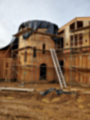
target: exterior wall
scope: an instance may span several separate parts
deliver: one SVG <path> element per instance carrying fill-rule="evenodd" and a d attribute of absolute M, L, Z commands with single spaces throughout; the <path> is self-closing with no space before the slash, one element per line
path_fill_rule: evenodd
<path fill-rule="evenodd" d="M 82 49 L 80 54 L 75 54 L 73 57 L 73 53 L 71 58 L 70 56 L 70 49 L 68 50 L 64 50 L 62 55 L 57 57 L 59 58 L 59 61 L 62 60 L 64 61 L 64 76 L 67 82 L 70 82 L 71 78 L 74 81 L 81 83 L 89 83 L 90 85 L 90 60 L 89 55 L 90 57 L 90 51 L 89 53 L 90 49 L 88 48 L 84 48 Z M 61 38 L 63 35 L 64 41 L 64 48 L 71 48 L 69 47 L 73 48 L 77 48 L 81 46 L 84 47 L 85 47 L 90 45 L 90 29 L 82 30 L 77 32 L 71 33 L 69 28 L 70 24 L 73 24 L 71 23 L 69 24 L 67 24 L 63 29 L 61 28 L 59 29 L 64 30 L 64 34 L 62 34 L 64 35 L 60 34 Z M 72 47 L 70 45 L 70 36 L 73 35 L 79 34 L 82 33 L 83 35 L 83 44 L 81 45 L 78 44 L 76 47 L 75 45 Z M 75 22 L 78 21 L 83 21 L 83 27 L 88 26 L 90 25 L 90 18 L 88 19 L 80 19 L 76 20 L 76 21 L 74 20 L 73 22 L 77 23 Z M 74 71 L 72 70 L 71 74 L 70 72 L 70 67 L 71 65 L 74 69 Z M 84 56 L 82 52 L 83 52 L 87 51 L 89 52 L 85 54 L 84 52 Z M 78 26 L 76 25 L 74 26 Z"/>
<path fill-rule="evenodd" d="M 25 50 L 19 51 L 17 61 L 15 61 L 15 59 L 10 58 L 10 52 L 9 50 L 6 56 L 2 56 L 6 53 L 7 50 L 1 50 L 0 53 L 0 79 L 10 80 L 15 78 L 20 81 L 23 82 L 40 82 L 40 65 L 42 64 L 46 64 L 47 67 L 46 72 L 46 81 L 50 82 L 54 80 L 58 81 L 57 77 L 53 63 L 50 52 L 49 53 L 50 48 L 55 48 L 55 43 L 52 39 L 52 38 L 47 36 L 34 33 L 26 40 L 25 41 L 21 35 L 19 38 L 19 48 L 22 48 L 26 46 L 30 46 L 31 47 L 30 49 L 26 49 L 27 54 L 26 57 L 26 62 L 25 59 Z M 63 73 L 65 78 L 67 82 L 70 82 L 70 80 L 81 83 L 86 83 L 90 84 L 90 49 L 84 48 L 83 47 L 80 54 L 75 54 L 75 56 L 70 57 L 70 50 L 64 50 L 62 55 L 57 55 L 59 60 L 64 62 L 64 68 Z M 70 36 L 82 33 L 83 35 L 83 43 L 82 45 L 72 46 L 75 48 L 82 46 L 89 46 L 90 44 L 90 29 L 79 31 L 80 32 L 71 33 L 69 28 L 70 24 L 72 24 L 72 22 L 76 22 L 74 23 L 76 24 L 77 19 L 75 19 L 69 24 L 68 24 L 62 29 L 61 27 L 61 30 L 64 30 L 64 32 L 60 34 L 61 35 L 59 36 L 64 38 L 64 48 L 70 48 Z M 90 25 L 90 19 L 78 19 L 78 21 L 83 21 L 83 27 Z M 13 64 L 17 64 L 18 67 L 15 67 L 17 73 L 16 75 L 15 73 L 12 67 Z M 36 57 L 33 57 L 33 53 L 34 53 L 33 47 L 34 47 L 39 50 L 36 51 Z M 44 43 L 45 45 L 45 54 L 43 54 L 42 47 Z M 44 32 L 47 30 L 45 29 L 39 29 L 38 31 Z M 73 70 L 74 68 L 74 71 L 70 72 L 70 67 L 71 65 Z M 82 52 L 86 52 L 84 51 L 88 51 L 88 55 L 87 53 L 83 55 Z M 23 66 L 26 65 L 27 65 L 27 67 Z M 74 25 L 76 26 L 78 25 Z M 14 77 L 14 73 L 15 75 Z"/>
<path fill-rule="evenodd" d="M 63 59 L 64 63 L 64 72 L 63 72 L 66 82 L 74 81 L 80 83 L 86 83 L 90 84 L 90 53 L 89 53 L 85 55 L 81 54 L 80 54 L 73 56 L 73 54 L 71 58 L 70 55 L 67 54 L 61 57 L 59 57 L 59 61 L 62 61 Z M 70 65 L 72 67 L 71 74 L 70 71 Z"/>
<path fill-rule="evenodd" d="M 82 33 L 83 34 L 83 45 L 82 46 L 88 46 L 90 43 L 89 37 L 90 37 L 89 31 L 90 32 L 90 29 L 82 30 L 83 31 L 75 32 L 75 33 L 71 33 L 69 27 L 70 25 L 68 25 L 64 28 L 65 33 L 63 34 L 63 37 L 64 37 L 64 48 L 70 48 L 70 37 L 71 35 L 79 34 Z M 88 26 L 90 25 L 90 20 L 82 20 L 83 21 L 83 27 Z M 75 22 L 75 24 L 77 24 L 76 21 L 74 21 Z M 77 47 L 80 47 L 80 45 L 78 45 Z M 77 27 L 76 27 L 77 30 Z M 88 33 L 88 34 L 85 34 Z M 59 35 L 62 36 L 62 35 Z M 81 20 L 80 20 L 81 21 Z M 76 25 L 75 25 L 76 26 Z M 76 47 L 76 46 L 75 47 Z"/>
<path fill-rule="evenodd" d="M 4 57 L 3 62 L 3 75 L 2 73 L 3 77 L 3 80 L 4 78 L 7 82 L 7 80 L 11 80 L 14 79 L 14 75 L 13 77 L 15 71 L 14 71 L 12 66 L 14 63 L 13 64 L 14 60 L 11 58 L 7 58 L 5 59 Z"/>
<path fill-rule="evenodd" d="M 9 58 L 10 56 L 10 51 L 8 51 L 8 52 L 5 56 L 6 51 L 7 53 L 7 48 L 6 50 L 0 50 L 0 58 L 4 57 Z"/>
<path fill-rule="evenodd" d="M 66 26 L 65 31 L 64 42 L 65 40 L 64 44 L 64 48 L 70 48 L 70 35 L 69 26 Z"/>
<path fill-rule="evenodd" d="M 33 34 L 26 40 L 25 41 L 21 35 L 19 38 L 19 48 L 25 47 L 26 44 L 26 46 L 37 47 L 35 48 L 39 50 L 36 51 L 36 57 L 33 57 L 33 48 L 31 49 L 26 49 L 27 53 L 27 57 L 26 60 L 27 58 L 26 62 L 24 61 L 25 57 L 25 50 L 20 51 L 18 52 L 18 56 L 20 56 L 19 59 L 18 64 L 21 65 L 28 65 L 31 67 L 18 67 L 18 74 L 17 79 L 23 82 L 23 81 L 26 82 L 40 81 L 40 65 L 42 64 L 46 64 L 47 67 L 46 72 L 46 80 L 48 81 L 52 81 L 56 79 L 55 70 L 54 65 L 53 67 L 53 63 L 50 52 L 49 53 L 50 48 L 55 48 L 55 42 L 51 39 L 52 38 L 44 35 L 37 34 Z M 42 49 L 43 44 L 45 44 L 45 54 L 43 54 Z M 46 29 L 39 29 L 39 31 L 43 31 L 42 32 L 46 31 Z"/>
<path fill-rule="evenodd" d="M 13 61 L 15 61 L 11 58 L 10 57 L 10 51 L 11 50 L 7 51 L 8 49 L 4 50 L 0 50 L 0 80 L 4 79 L 5 80 L 9 80 L 13 79 L 13 73 L 12 69 Z"/>

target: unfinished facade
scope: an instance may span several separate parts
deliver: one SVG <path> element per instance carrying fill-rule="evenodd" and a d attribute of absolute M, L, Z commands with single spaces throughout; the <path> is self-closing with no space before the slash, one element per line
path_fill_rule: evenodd
<path fill-rule="evenodd" d="M 63 63 L 64 74 L 66 79 L 66 81 L 70 81 L 71 78 L 71 81 L 74 81 L 82 83 L 90 83 L 90 54 L 89 50 L 90 52 L 90 46 L 89 48 L 90 44 L 90 17 L 79 17 L 77 18 L 76 18 L 72 20 L 65 25 L 59 29 L 58 33 L 62 39 L 61 40 L 61 41 L 63 45 L 61 48 L 63 49 L 63 52 L 60 58 L 60 61 L 63 61 L 64 65 Z"/>
<path fill-rule="evenodd" d="M 15 80 L 26 83 L 33 82 L 47 82 L 58 81 L 58 78 L 55 70 L 55 66 L 52 59 L 50 51 L 50 49 L 54 49 L 56 52 L 61 69 L 65 78 L 66 82 L 71 82 L 86 83 L 90 84 L 90 76 L 89 78 L 90 72 L 90 47 L 89 49 L 90 43 L 90 17 L 80 17 L 74 19 L 59 29 L 59 31 L 56 27 L 54 28 L 58 30 L 58 34 L 54 32 L 55 33 L 50 33 L 46 27 L 38 27 L 38 29 L 33 31 L 28 37 L 24 36 L 24 37 L 22 36 L 33 30 L 29 26 L 29 30 L 25 31 L 28 26 L 24 27 L 24 25 L 21 29 L 20 28 L 18 33 L 14 35 L 14 36 L 18 37 L 17 42 L 13 42 L 8 48 L 6 51 L 7 55 L 8 56 L 4 59 L 4 57 L 2 58 L 6 61 L 3 65 L 2 63 L 3 69 L 4 67 L 3 72 L 0 76 L 1 79 L 10 80 Z M 53 38 L 58 38 L 58 40 L 54 40 Z M 16 45 L 18 47 L 13 47 Z M 52 27 L 49 29 L 53 29 Z M 45 25 L 48 26 L 50 25 Z"/>
<path fill-rule="evenodd" d="M 18 56 L 20 56 L 18 62 L 17 66 L 19 75 L 18 74 L 18 80 L 23 80 L 23 79 L 20 75 L 25 74 L 24 77 L 25 75 L 25 81 L 29 82 L 34 80 L 38 81 L 41 80 L 45 80 L 50 81 L 55 80 L 55 72 L 54 74 L 55 70 L 51 67 L 53 67 L 53 64 L 49 50 L 50 48 L 54 48 L 55 50 L 55 43 L 51 37 L 47 36 L 40 35 L 36 33 L 34 34 L 33 34 L 25 41 L 22 36 L 22 34 L 19 38 L 19 49 L 25 47 L 25 43 L 27 47 L 28 46 L 32 47 L 29 49 L 27 49 L 27 48 L 21 51 L 18 51 Z M 40 29 L 37 31 L 42 31 L 44 32 L 45 30 Z M 26 67 L 24 66 L 25 64 L 26 66 Z"/>
<path fill-rule="evenodd" d="M 41 21 L 40 25 L 41 24 L 37 30 L 27 37 L 22 35 L 18 33 L 17 34 L 16 36 L 18 37 L 18 47 L 17 49 L 13 49 L 12 52 L 12 57 L 15 61 L 15 63 L 12 67 L 13 70 L 18 72 L 13 76 L 16 78 L 13 78 L 18 80 L 18 81 L 27 83 L 32 82 L 47 82 L 58 81 L 56 75 L 54 65 L 51 57 L 50 48 L 55 50 L 57 41 L 52 36 L 48 35 L 47 34 L 46 32 L 49 31 L 48 33 L 53 32 L 51 30 L 52 28 L 54 33 L 55 29 L 57 29 L 58 30 L 56 25 L 52 25 L 51 23 L 44 22 L 44 24 Z M 19 32 L 23 32 L 27 26 L 23 27 L 23 24 L 22 24 Z M 13 46 L 17 43 L 13 44 L 11 45 Z M 45 28 L 45 24 L 46 26 L 48 28 Z M 34 23 L 34 25 L 36 24 L 38 23 Z M 43 24 L 43 26 L 41 25 Z"/>

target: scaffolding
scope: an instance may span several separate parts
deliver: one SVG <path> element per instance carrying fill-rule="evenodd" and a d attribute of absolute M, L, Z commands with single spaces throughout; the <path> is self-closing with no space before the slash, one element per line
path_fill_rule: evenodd
<path fill-rule="evenodd" d="M 38 82 L 36 80 L 37 79 L 38 69 L 40 69 L 40 68 L 45 68 L 46 66 L 43 65 L 43 66 L 38 66 L 37 62 L 38 63 L 38 60 L 43 59 L 39 57 L 41 53 L 45 52 L 44 57 L 45 59 L 44 61 L 45 61 L 46 64 L 48 61 L 47 60 L 48 59 L 48 54 L 50 54 L 50 50 L 49 49 L 46 49 L 44 50 L 42 48 L 38 48 L 39 45 L 40 44 L 40 42 L 42 43 L 42 41 L 38 40 L 39 39 L 38 36 L 39 34 L 41 35 L 42 39 L 44 41 L 45 38 L 44 36 L 55 37 L 59 38 L 59 36 L 58 35 L 50 34 L 49 33 L 39 32 L 38 31 L 35 31 L 33 32 L 33 35 L 30 36 L 31 39 L 29 40 L 29 42 L 33 41 L 35 45 L 34 46 L 32 45 L 31 47 L 30 45 L 27 45 L 27 43 L 26 40 L 19 42 L 19 45 L 20 43 L 25 42 L 23 43 L 24 44 L 24 47 L 19 48 L 12 50 L 12 52 L 11 51 L 12 55 L 11 55 L 14 60 L 16 56 L 16 58 L 19 58 L 20 59 L 21 55 L 20 55 L 21 53 L 19 53 L 20 52 L 23 51 L 24 53 L 23 53 L 25 58 L 24 58 L 24 64 L 23 65 L 18 64 L 18 62 L 15 62 L 15 64 L 12 66 L 12 68 L 16 74 L 17 74 L 22 77 L 21 77 L 23 80 L 22 80 L 22 84 L 25 84 L 25 75 L 27 70 L 26 70 L 27 68 L 29 69 L 32 68 L 33 71 L 35 72 L 32 72 L 32 78 L 34 79 L 31 82 L 33 81 L 36 84 Z M 32 57 L 32 62 L 31 65 L 30 64 L 28 64 L 26 62 L 27 61 L 27 56 L 29 53 L 27 52 L 28 50 L 32 51 L 32 54 L 30 54 L 30 57 Z M 21 35 L 29 31 L 27 31 L 32 29 L 26 28 L 25 30 L 21 31 L 20 32 L 14 35 L 15 37 L 19 37 Z M 24 75 L 23 76 L 19 72 L 17 72 L 17 69 L 15 70 L 15 68 L 20 67 L 21 69 L 24 68 L 25 71 L 24 72 Z M 33 52 L 34 50 L 37 52 L 38 55 L 38 57 L 35 58 L 33 57 Z M 51 66 L 51 65 L 47 66 L 47 69 L 53 69 L 54 71 L 56 71 L 54 70 L 54 66 L 53 65 Z M 14 43 L 12 43 L 12 46 L 14 46 L 17 45 L 18 43 L 16 43 L 14 44 Z M 40 79 L 43 78 L 43 76 L 46 76 L 46 72 L 45 75 L 40 76 Z M 52 45 L 49 45 L 49 48 L 53 48 L 53 46 Z M 37 38 L 35 38 L 35 35 L 37 34 Z M 44 69 L 41 70 L 41 71 L 44 71 Z M 46 84 L 48 81 L 45 81 Z M 57 45 L 55 45 L 55 49 Z M 34 64 L 35 61 L 36 65 Z M 48 72 L 47 74 L 49 74 Z M 32 37 L 34 37 L 32 38 Z M 39 57 L 39 59 L 38 58 Z M 19 54 L 18 53 L 19 53 Z M 50 56 L 50 55 L 49 55 Z M 55 72 L 54 73 L 55 73 Z M 55 79 L 54 79 L 55 80 Z M 41 81 L 40 82 L 41 82 Z"/>
<path fill-rule="evenodd" d="M 80 74 L 78 75 L 83 77 L 85 76 L 86 78 L 85 78 L 87 82 L 87 77 L 89 78 L 89 82 L 88 82 L 90 85 L 90 74 L 87 73 L 90 72 L 90 66 L 85 65 L 87 66 L 82 66 L 78 65 L 78 67 L 75 62 L 77 61 L 75 61 L 76 57 L 80 57 L 83 61 L 82 57 L 84 56 L 87 57 L 88 56 L 89 61 L 90 59 L 90 26 L 84 26 L 86 27 L 79 28 L 71 31 L 72 34 L 71 35 L 73 34 L 74 40 L 73 45 L 74 43 L 74 47 L 71 46 L 71 42 L 70 44 L 70 48 L 62 49 L 59 51 L 69 50 L 70 52 L 66 55 L 69 56 L 70 60 L 70 66 L 61 66 L 65 68 L 68 67 L 70 68 L 70 86 L 71 84 L 71 83 L 76 82 L 75 76 L 76 78 L 76 73 Z M 82 44 L 84 45 L 82 46 L 76 47 L 75 45 L 76 43 L 75 38 L 75 34 L 76 36 L 77 32 L 83 33 L 83 38 L 85 35 L 88 35 L 88 39 L 83 40 L 85 39 L 82 40 L 87 42 L 88 40 L 89 42 L 89 44 L 87 45 Z M 86 31 L 83 32 L 83 29 L 84 30 L 88 30 L 88 32 L 84 32 Z M 59 55 L 63 55 L 63 54 L 59 52 Z M 78 42 L 81 42 L 79 38 Z M 84 65 L 86 64 L 84 63 L 83 63 Z M 79 84 L 79 81 L 78 82 Z"/>
<path fill-rule="evenodd" d="M 75 75 L 76 71 L 77 72 L 81 74 L 82 75 L 86 76 L 88 75 L 84 74 L 78 70 L 76 70 L 76 68 L 80 68 L 80 67 L 75 65 L 75 58 L 77 55 L 82 53 L 83 56 L 88 54 L 86 53 L 90 51 L 87 51 L 83 52 L 83 49 L 86 48 L 90 48 L 90 46 L 86 46 L 82 47 L 81 46 L 76 48 L 72 48 L 70 45 L 70 48 L 58 48 L 58 44 L 56 42 L 55 47 L 55 49 L 57 53 L 57 55 L 62 55 L 64 54 L 63 51 L 68 50 L 70 50 L 70 53 L 68 53 L 70 60 L 70 66 L 60 66 L 64 68 L 65 68 L 69 67 L 70 69 L 70 84 L 73 79 L 74 81 Z M 14 54 L 18 53 L 20 51 L 24 50 L 25 52 L 25 56 L 27 56 L 27 49 L 34 50 L 34 47 L 32 46 L 27 46 L 26 41 L 25 39 L 24 43 L 25 41 L 25 46 L 22 48 L 21 48 L 14 50 L 13 51 Z M 33 62 L 32 63 L 32 65 L 26 65 L 26 61 L 25 59 L 24 61 L 24 65 L 20 66 L 21 65 L 17 65 L 15 66 L 22 67 L 33 67 L 33 70 L 35 67 L 35 73 L 33 73 L 33 77 L 34 75 L 36 76 L 34 81 L 36 82 L 37 74 L 37 68 L 41 67 L 39 66 L 33 65 Z M 33 34 L 39 34 L 43 36 L 45 35 L 46 36 L 60 38 L 60 37 L 59 35 L 55 35 L 47 33 L 39 32 L 38 31 L 34 31 L 34 32 Z M 13 36 L 17 37 L 21 35 L 21 34 L 25 34 L 24 33 L 29 31 L 33 29 L 30 28 L 26 28 L 25 30 L 21 31 Z M 87 29 L 90 29 L 90 26 L 86 26 L 88 27 L 81 28 L 77 30 L 72 31 L 72 32 L 75 36 L 75 32 Z M 43 50 L 39 48 L 39 50 L 36 46 L 36 49 L 37 53 L 38 51 L 40 52 L 44 51 Z M 37 46 L 40 42 L 39 40 L 38 42 L 38 36 L 37 39 L 36 45 Z M 45 50 L 46 53 L 48 53 L 51 51 L 49 50 Z M 53 68 L 54 70 L 54 66 L 49 66 L 49 68 Z M 72 60 L 74 60 L 74 64 L 72 66 Z M 74 77 L 72 77 L 72 72 L 74 72 Z M 35 38 L 35 35 L 34 36 L 33 42 L 34 41 L 36 40 Z M 36 62 L 38 61 L 37 56 L 35 62 Z M 23 82 L 25 82 L 24 79 L 25 81 L 25 76 L 23 79 Z M 46 55 L 45 59 L 46 58 L 45 60 L 47 60 L 47 55 Z M 88 34 L 89 33 L 85 33 L 84 35 Z M 14 66 L 16 65 L 12 66 L 12 67 L 16 67 Z M 16 55 L 19 57 L 21 56 Z M 31 60 L 34 61 L 34 57 L 33 60 Z M 24 58 L 26 59 L 26 57 Z M 44 67 L 43 65 L 42 67 Z M 82 67 L 81 69 L 83 69 Z M 44 40 L 44 37 L 43 38 Z"/>
<path fill-rule="evenodd" d="M 27 82 L 36 84 L 37 82 L 38 73 L 38 69 L 46 67 L 45 65 L 39 66 L 38 64 L 38 60 L 43 59 L 40 56 L 41 53 L 43 53 L 43 49 L 38 47 L 41 41 L 39 39 L 39 35 L 41 35 L 43 41 L 46 38 L 43 36 L 46 36 L 60 38 L 60 35 L 56 35 L 43 32 L 35 31 L 33 33 L 33 37 L 32 35 L 30 36 L 31 38 L 29 42 L 33 41 L 36 44 L 33 46 L 31 46 L 27 44 L 26 40 L 22 41 L 18 43 L 12 43 L 8 50 L 12 47 L 13 46 L 17 46 L 15 45 L 19 44 L 23 42 L 23 45 L 25 46 L 12 50 L 11 51 L 11 57 L 14 61 L 14 63 L 11 68 L 12 69 L 14 74 L 13 73 L 13 78 L 15 79 L 17 78 L 17 74 L 22 80 L 21 82 L 24 86 L 26 82 L 25 78 L 26 79 L 27 70 L 31 71 L 31 69 L 33 70 L 32 75 L 28 77 L 28 79 L 32 78 L 32 81 L 30 80 Z M 62 55 L 68 56 L 70 64 L 68 66 L 62 65 L 64 66 L 60 66 L 65 69 L 69 68 L 70 77 L 69 78 L 69 83 L 71 86 L 72 82 L 76 82 L 75 77 L 77 72 L 80 76 L 88 76 L 90 80 L 90 78 L 89 74 L 86 74 L 86 73 L 90 68 L 86 66 L 78 66 L 75 64 L 75 60 L 77 56 L 81 56 L 80 57 L 84 56 L 88 56 L 89 59 L 90 55 L 90 51 L 88 50 L 87 49 L 90 49 L 90 46 L 80 46 L 76 48 L 76 47 L 65 48 L 59 48 L 59 47 L 58 43 L 55 43 L 55 50 L 57 54 L 57 56 L 64 56 Z M 48 62 L 50 55 L 50 49 L 45 49 L 44 52 L 45 52 L 44 56 L 46 63 Z M 30 28 L 27 28 L 14 35 L 15 37 L 19 37 L 19 36 L 24 34 L 29 31 L 33 29 Z M 77 30 L 72 31 L 72 35 L 73 33 L 75 36 L 75 32 L 80 31 L 87 29 L 90 29 L 90 26 L 82 28 L 81 28 Z M 53 69 L 54 72 L 53 73 L 55 77 L 54 80 L 56 79 L 56 75 L 54 65 L 50 65 L 48 66 L 47 67 L 49 69 Z M 28 54 L 30 58 L 32 55 L 32 64 L 27 64 L 27 56 Z M 21 57 L 22 57 L 22 53 L 24 57 L 24 64 L 22 65 L 18 62 Z M 33 54 L 33 53 L 34 49 L 38 55 L 39 59 L 36 56 L 34 59 Z M 89 32 L 82 34 L 84 35 L 88 34 L 89 36 L 89 41 L 90 39 L 90 30 Z M 21 73 L 19 73 L 18 69 L 24 70 L 23 72 L 23 76 Z M 39 80 L 46 76 L 46 72 L 45 75 L 40 76 Z M 71 52 L 64 54 L 64 51 L 66 51 L 68 50 Z M 81 69 L 86 69 L 86 72 L 82 72 Z M 53 48 L 53 46 L 49 45 L 49 48 Z M 65 71 L 64 73 L 64 77 L 66 78 Z M 32 51 L 31 53 L 29 52 L 29 53 L 26 51 Z M 40 69 L 43 71 L 46 69 Z M 47 83 L 47 81 L 43 81 L 46 83 Z M 34 36 L 37 34 L 37 37 Z M 85 51 L 82 50 L 86 49 Z M 8 51 L 5 53 L 7 54 Z M 47 74 L 49 74 L 48 71 Z M 73 60 L 73 64 L 72 62 Z M 42 82 L 41 80 L 40 82 Z M 37 64 L 34 64 L 35 63 Z M 52 74 L 51 75 L 52 77 Z"/>

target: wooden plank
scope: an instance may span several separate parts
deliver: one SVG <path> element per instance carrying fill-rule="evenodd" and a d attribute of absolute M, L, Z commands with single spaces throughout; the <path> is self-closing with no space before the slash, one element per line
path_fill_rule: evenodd
<path fill-rule="evenodd" d="M 90 91 L 85 91 L 87 92 L 83 92 L 83 94 L 90 94 Z"/>
<path fill-rule="evenodd" d="M 27 49 L 32 49 L 33 51 L 34 47 L 29 46 L 25 46 L 27 47 L 23 47 L 18 49 L 13 50 L 13 52 L 16 52 L 21 51 Z M 40 51 L 44 51 L 41 49 L 36 49 L 36 50 Z M 50 52 L 50 50 L 45 50 L 45 52 Z"/>
<path fill-rule="evenodd" d="M 20 88 L 8 87 L 0 87 L 0 91 L 9 91 L 22 92 L 34 92 L 36 90 L 32 88 L 29 89 L 25 88 Z"/>
<path fill-rule="evenodd" d="M 30 65 L 12 65 L 12 67 L 36 67 L 38 66 Z"/>
<path fill-rule="evenodd" d="M 60 36 L 58 35 L 47 33 L 36 31 L 33 33 L 38 33 L 39 34 L 48 36 L 53 37 L 60 38 Z"/>
<path fill-rule="evenodd" d="M 32 30 L 33 30 L 33 33 L 31 34 L 35 33 L 48 36 L 53 37 L 61 38 L 59 37 L 61 36 L 57 35 L 48 33 L 42 32 L 40 32 L 36 30 L 34 31 L 33 29 L 29 28 L 27 28 L 13 35 L 15 37 L 19 37 L 19 36 L 31 31 Z"/>
<path fill-rule="evenodd" d="M 12 46 L 11 44 L 5 53 L 4 57 L 7 55 L 10 50 Z"/>
<path fill-rule="evenodd" d="M 26 28 L 24 29 L 21 31 L 20 31 L 12 36 L 16 37 L 20 37 L 19 36 L 31 31 L 32 30 L 34 30 L 30 28 Z"/>
<path fill-rule="evenodd" d="M 20 48 L 19 49 L 13 50 L 13 52 L 17 52 L 25 49 L 34 49 L 34 47 L 28 46 Z M 77 49 L 86 48 L 90 48 L 90 46 L 85 46 L 87 47 L 82 47 L 72 48 L 73 49 L 71 50 Z M 56 49 L 56 51 L 62 51 L 71 49 L 71 48 L 64 48 L 66 49 L 62 48 L 64 49 Z M 36 50 L 40 51 L 44 51 L 41 49 L 37 49 L 36 47 Z M 50 50 L 45 50 L 46 52 L 50 52 Z M 78 52 L 74 51 L 76 53 L 80 53 L 82 52 Z M 62 54 L 64 53 L 59 53 Z M 88 52 L 90 52 L 89 50 Z M 57 54 L 59 54 L 58 52 Z M 70 54 L 70 53 L 69 52 L 69 54 Z"/>
<path fill-rule="evenodd" d="M 40 68 L 40 66 L 34 65 L 12 65 L 12 67 L 35 67 Z M 53 66 L 47 66 L 47 68 L 56 68 Z M 43 69 L 45 66 L 42 66 Z M 61 67 L 63 67 L 62 65 Z M 68 67 L 69 69 L 69 66 Z"/>
<path fill-rule="evenodd" d="M 90 29 L 90 26 L 86 26 L 75 30 L 70 31 L 72 32 L 75 32 L 87 29 Z"/>
<path fill-rule="evenodd" d="M 18 49 L 13 50 L 13 52 L 17 52 L 25 49 L 30 49 L 32 47 L 29 46 L 25 46 L 27 47 L 23 47 Z"/>

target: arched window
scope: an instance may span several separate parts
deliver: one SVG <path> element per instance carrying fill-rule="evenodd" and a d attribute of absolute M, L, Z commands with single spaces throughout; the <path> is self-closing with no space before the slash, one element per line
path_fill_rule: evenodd
<path fill-rule="evenodd" d="M 45 54 L 45 44 L 43 44 L 43 54 Z"/>

